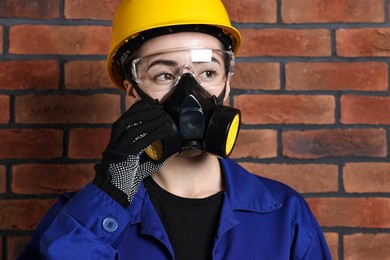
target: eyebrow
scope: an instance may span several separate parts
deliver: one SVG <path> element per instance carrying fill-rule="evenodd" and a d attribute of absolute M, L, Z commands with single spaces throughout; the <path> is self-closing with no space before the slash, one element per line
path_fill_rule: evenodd
<path fill-rule="evenodd" d="M 148 67 L 147 70 L 148 70 L 154 66 L 157 65 L 164 65 L 168 66 L 173 67 L 177 66 L 179 64 L 175 61 L 173 60 L 169 60 L 159 59 L 161 60 L 156 60 L 151 63 Z M 212 57 L 211 61 L 220 64 L 219 60 L 214 57 Z M 208 61 L 203 61 L 205 62 L 193 62 L 196 63 L 204 63 Z"/>
<path fill-rule="evenodd" d="M 211 62 L 214 62 L 219 64 L 220 66 L 221 64 L 217 58 L 213 57 L 212 56 Z M 192 62 L 195 63 L 206 63 L 210 61 L 195 61 L 197 62 Z"/>
<path fill-rule="evenodd" d="M 159 59 L 161 60 L 156 60 L 151 63 L 148 67 L 147 69 L 149 70 L 152 67 L 156 65 L 165 65 L 173 67 L 178 65 L 178 63 L 176 61 L 172 60 L 165 60 Z"/>
<path fill-rule="evenodd" d="M 212 57 L 212 61 L 217 62 L 219 64 L 220 64 L 219 60 L 214 57 Z"/>

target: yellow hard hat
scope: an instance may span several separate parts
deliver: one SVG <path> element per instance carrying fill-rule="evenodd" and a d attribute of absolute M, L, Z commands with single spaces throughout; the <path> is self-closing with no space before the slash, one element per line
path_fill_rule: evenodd
<path fill-rule="evenodd" d="M 112 31 L 112 37 L 106 64 L 106 67 L 110 78 L 117 87 L 124 89 L 123 80 L 117 62 L 120 57 L 116 57 L 117 52 L 122 46 L 138 36 L 140 33 L 157 28 L 184 25 L 206 25 L 221 28 L 224 34 L 228 35 L 231 39 L 233 52 L 236 54 L 240 46 L 242 40 L 239 31 L 232 26 L 225 8 L 221 0 L 122 0 L 117 9 L 113 20 Z"/>

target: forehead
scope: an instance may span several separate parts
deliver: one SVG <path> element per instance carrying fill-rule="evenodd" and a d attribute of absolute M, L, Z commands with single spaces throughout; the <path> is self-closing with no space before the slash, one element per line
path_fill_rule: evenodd
<path fill-rule="evenodd" d="M 190 48 L 203 47 L 213 49 L 223 49 L 222 43 L 216 38 L 210 35 L 202 33 L 190 32 L 182 32 L 160 36 L 149 40 L 140 47 L 139 51 L 141 56 L 146 56 L 152 54 L 174 49 L 179 48 Z"/>

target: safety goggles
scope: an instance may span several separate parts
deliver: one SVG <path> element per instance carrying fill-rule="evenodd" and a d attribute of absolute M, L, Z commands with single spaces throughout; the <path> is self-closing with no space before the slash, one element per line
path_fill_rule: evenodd
<path fill-rule="evenodd" d="M 184 73 L 191 73 L 201 86 L 207 89 L 222 85 L 225 83 L 229 75 L 233 73 L 234 61 L 234 57 L 233 52 L 221 50 L 201 48 L 192 48 L 194 49 L 175 50 L 167 51 L 137 58 L 132 61 L 131 68 L 131 74 L 134 81 L 148 90 L 168 91 L 175 87 Z"/>

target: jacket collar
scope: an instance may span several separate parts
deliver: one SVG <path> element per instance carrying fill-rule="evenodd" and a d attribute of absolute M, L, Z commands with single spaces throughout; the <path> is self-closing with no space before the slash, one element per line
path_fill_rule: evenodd
<path fill-rule="evenodd" d="M 281 207 L 281 203 L 277 202 L 275 198 L 262 182 L 260 178 L 248 172 L 235 162 L 229 159 L 220 160 L 224 175 L 226 184 L 226 190 L 224 194 L 224 201 L 222 207 L 220 221 L 216 236 L 217 240 L 223 236 L 230 229 L 240 223 L 234 211 L 248 211 L 260 213 L 267 213 L 275 210 Z M 171 254 L 173 257 L 174 253 L 166 233 L 149 197 L 147 195 L 146 189 L 142 181 L 138 191 L 135 195 L 133 201 L 127 209 L 130 215 L 130 224 L 142 223 L 141 228 L 141 233 L 150 235 L 160 240 Z"/>
<path fill-rule="evenodd" d="M 226 191 L 225 193 L 230 202 L 231 208 L 235 210 L 251 211 L 261 213 L 265 213 L 273 211 L 281 207 L 281 203 L 277 201 L 268 189 L 263 183 L 259 177 L 252 174 L 247 171 L 234 161 L 230 159 L 221 159 L 220 163 L 222 167 L 226 185 Z M 131 216 L 131 222 L 136 223 L 141 221 L 141 215 L 140 215 L 146 194 L 147 194 L 145 186 L 142 181 L 139 189 L 134 198 L 132 203 L 127 209 Z"/>
<path fill-rule="evenodd" d="M 233 210 L 238 210 L 251 211 L 261 213 L 265 213 L 273 211 L 281 207 L 281 203 L 277 201 L 268 189 L 263 183 L 259 177 L 252 174 L 247 171 L 234 161 L 230 159 L 221 159 L 220 162 L 222 166 L 226 184 L 226 194 L 230 201 L 231 206 Z"/>

